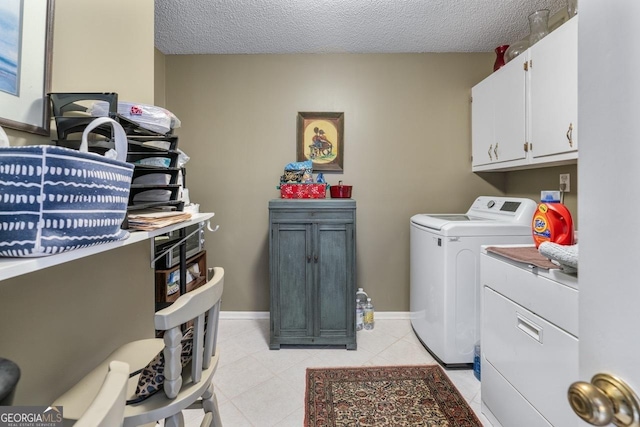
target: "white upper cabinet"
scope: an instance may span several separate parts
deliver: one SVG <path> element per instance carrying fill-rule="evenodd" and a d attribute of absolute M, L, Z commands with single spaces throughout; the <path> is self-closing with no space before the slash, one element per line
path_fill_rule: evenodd
<path fill-rule="evenodd" d="M 525 92 L 524 53 L 500 69 L 472 88 L 472 128 L 473 166 L 483 166 L 491 168 L 500 164 L 509 164 L 514 161 L 526 159 L 526 154 L 524 146 L 526 139 L 525 107 L 526 103 Z"/>
<path fill-rule="evenodd" d="M 531 129 L 530 139 L 532 156 L 535 162 L 544 162 L 546 157 L 560 155 L 574 159 L 578 150 L 577 101 L 577 28 L 578 22 L 577 17 L 563 24 L 554 32 L 531 47 L 530 81 Z"/>
<path fill-rule="evenodd" d="M 514 170 L 556 165 L 576 162 L 578 156 L 577 145 L 577 30 L 578 18 L 574 17 L 503 67 L 472 88 L 472 171 Z"/>
<path fill-rule="evenodd" d="M 493 84 L 496 77 L 495 72 L 472 88 L 472 102 L 471 106 L 472 114 L 472 162 L 473 166 L 492 164 L 493 160 L 493 145 L 495 142 L 495 106 L 493 88 Z"/>

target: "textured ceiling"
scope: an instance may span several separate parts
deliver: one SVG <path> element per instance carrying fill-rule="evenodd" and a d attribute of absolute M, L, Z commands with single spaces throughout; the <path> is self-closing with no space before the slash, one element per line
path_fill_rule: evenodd
<path fill-rule="evenodd" d="M 553 14 L 566 7 L 566 0 L 155 0 L 155 46 L 164 54 L 243 54 L 266 53 L 384 53 L 407 52 L 489 52 L 499 45 L 512 43 L 523 38 L 529 33 L 527 16 L 535 10 L 546 8 Z"/>

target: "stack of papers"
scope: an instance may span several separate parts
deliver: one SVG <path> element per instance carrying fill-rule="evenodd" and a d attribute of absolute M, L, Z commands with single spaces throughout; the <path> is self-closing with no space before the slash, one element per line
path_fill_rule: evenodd
<path fill-rule="evenodd" d="M 128 214 L 128 225 L 130 230 L 137 230 L 148 231 L 165 227 L 177 223 L 189 220 L 193 214 L 187 212 L 173 211 L 139 211 L 137 212 Z"/>

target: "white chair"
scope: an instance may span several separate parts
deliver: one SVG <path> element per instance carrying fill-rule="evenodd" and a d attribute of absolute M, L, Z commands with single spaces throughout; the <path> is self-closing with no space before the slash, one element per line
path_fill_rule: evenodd
<path fill-rule="evenodd" d="M 163 338 L 148 339 L 127 343 L 115 351 L 101 364 L 55 401 L 53 405 L 62 406 L 65 419 L 79 419 L 91 403 L 87 397 L 96 395 L 109 360 L 118 360 L 128 363 L 133 373 L 144 368 L 162 350 L 165 358 L 164 375 L 165 379 L 163 389 L 139 403 L 127 404 L 125 408 L 123 426 L 127 427 L 143 425 L 165 419 L 164 427 L 175 427 L 184 426 L 183 410 L 195 404 L 201 405 L 206 413 L 202 426 L 222 427 L 212 380 L 219 358 L 219 353 L 216 349 L 216 343 L 221 296 L 223 292 L 224 268 L 216 267 L 210 270 L 209 281 L 201 287 L 180 297 L 170 306 L 157 312 L 154 317 L 156 330 L 165 331 Z M 181 326 L 192 320 L 194 328 L 192 361 L 183 367 L 181 362 L 182 340 L 183 334 Z M 134 399 L 139 375 L 133 375 L 128 382 L 127 399 Z"/>
<path fill-rule="evenodd" d="M 100 389 L 89 407 L 74 425 L 74 427 L 119 427 L 123 425 L 127 386 L 129 378 L 129 365 L 119 361 L 113 361 L 109 363 L 109 370 Z"/>

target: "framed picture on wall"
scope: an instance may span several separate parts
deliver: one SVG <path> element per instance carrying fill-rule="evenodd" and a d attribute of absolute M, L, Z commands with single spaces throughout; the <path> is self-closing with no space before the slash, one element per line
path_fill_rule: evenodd
<path fill-rule="evenodd" d="M 1 0 L 0 5 L 0 126 L 43 135 L 49 135 L 50 109 L 47 94 L 50 90 L 51 76 L 54 0 Z"/>
<path fill-rule="evenodd" d="M 344 139 L 343 140 L 344 126 L 344 113 L 340 112 L 299 112 L 297 118 L 297 161 L 313 160 L 313 171 L 343 172 L 343 167 Z"/>

